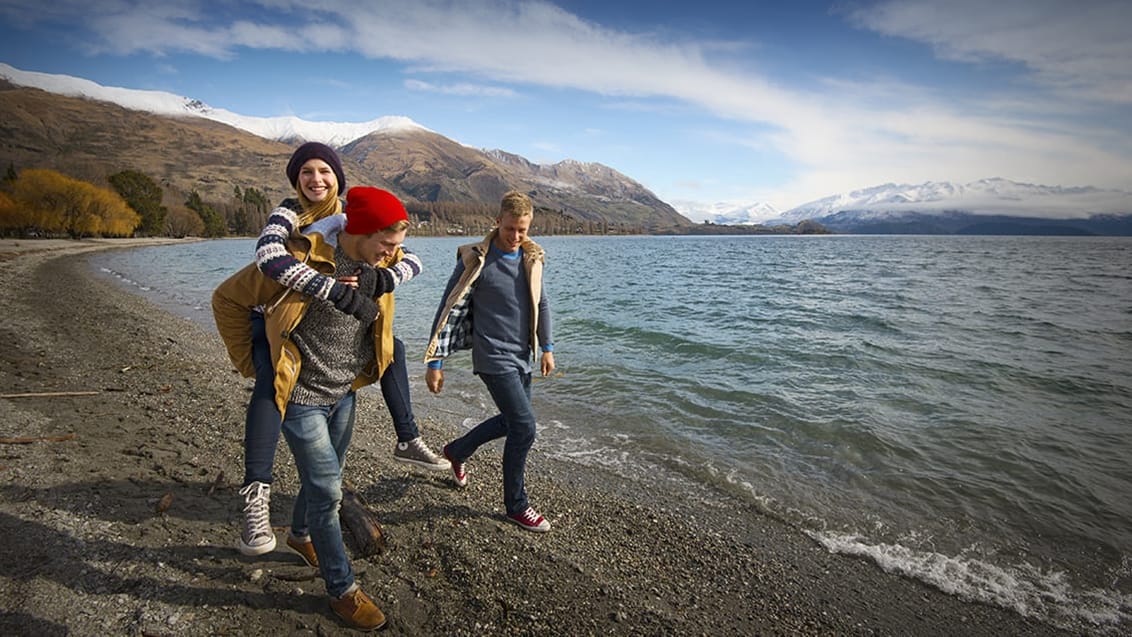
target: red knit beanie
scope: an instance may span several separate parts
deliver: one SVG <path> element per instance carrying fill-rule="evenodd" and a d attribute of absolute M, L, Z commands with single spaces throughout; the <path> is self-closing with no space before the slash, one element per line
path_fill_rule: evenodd
<path fill-rule="evenodd" d="M 347 192 L 345 211 L 347 219 L 345 232 L 355 235 L 368 235 L 388 228 L 397 222 L 408 220 L 407 211 L 401 202 L 390 192 L 372 186 L 355 186 Z"/>
<path fill-rule="evenodd" d="M 317 142 L 307 142 L 295 150 L 286 167 L 286 173 L 293 188 L 297 186 L 297 182 L 302 166 L 311 159 L 321 159 L 329 165 L 335 174 L 339 193 L 346 190 L 346 181 L 340 160 L 337 154 L 330 146 Z"/>

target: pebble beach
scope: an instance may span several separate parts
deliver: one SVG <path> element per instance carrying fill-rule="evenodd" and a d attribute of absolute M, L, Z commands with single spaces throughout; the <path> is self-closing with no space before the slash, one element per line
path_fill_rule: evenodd
<path fill-rule="evenodd" d="M 234 547 L 239 532 L 243 418 L 251 383 L 234 372 L 217 333 L 170 314 L 92 271 L 84 257 L 93 252 L 169 242 L 168 240 L 1 241 L 0 330 L 0 530 L 6 539 L 0 552 L 0 635 L 354 635 L 330 612 L 321 579 L 283 546 L 297 481 L 291 457 L 282 442 L 277 455 L 271 512 L 280 547 L 259 558 L 242 557 Z M 721 494 L 711 506 L 674 499 L 643 484 L 540 456 L 536 441 L 526 471 L 531 503 L 554 524 L 549 534 L 528 533 L 503 519 L 499 449 L 485 447 L 469 462 L 469 487 L 455 489 L 448 474 L 409 468 L 392 460 L 393 430 L 378 392 L 362 392 L 345 478 L 378 516 L 388 545 L 382 554 L 353 560 L 359 583 L 388 616 L 385 635 L 1061 635 L 1072 634 L 998 607 L 974 603 L 879 568 L 872 562 L 830 553 L 798 530 Z M 457 434 L 460 417 L 419 421 L 423 436 L 436 449 Z"/>

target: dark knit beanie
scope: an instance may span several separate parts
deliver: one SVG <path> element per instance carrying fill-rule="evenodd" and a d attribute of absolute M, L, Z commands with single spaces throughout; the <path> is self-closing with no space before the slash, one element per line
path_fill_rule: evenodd
<path fill-rule="evenodd" d="M 302 167 L 309 159 L 320 159 L 326 162 L 336 175 L 338 192 L 342 194 L 346 189 L 346 182 L 341 163 L 334 149 L 324 144 L 317 142 L 307 142 L 295 150 L 286 168 L 286 173 L 293 187 L 297 189 L 297 181 Z"/>
<path fill-rule="evenodd" d="M 348 234 L 359 235 L 367 235 L 384 230 L 399 221 L 404 221 L 408 219 L 407 211 L 401 202 L 390 192 L 370 186 L 358 186 L 348 190 L 345 211 L 347 220 L 345 230 Z"/>

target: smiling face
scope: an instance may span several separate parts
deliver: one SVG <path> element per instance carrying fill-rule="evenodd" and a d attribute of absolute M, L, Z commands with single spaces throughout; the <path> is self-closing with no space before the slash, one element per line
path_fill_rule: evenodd
<path fill-rule="evenodd" d="M 303 194 L 310 202 L 317 203 L 323 201 L 330 195 L 331 191 L 337 191 L 337 178 L 331 166 L 327 162 L 313 157 L 301 166 L 297 182 Z"/>
<path fill-rule="evenodd" d="M 517 216 L 509 214 L 502 214 L 497 219 L 498 233 L 494 242 L 497 248 L 504 252 L 509 253 L 515 252 L 527 238 L 532 219 L 531 215 Z"/>
<path fill-rule="evenodd" d="M 403 243 L 407 233 L 406 229 L 391 231 L 380 231 L 369 235 L 361 236 L 357 244 L 357 260 L 375 266 L 383 260 L 392 257 L 395 252 Z"/>

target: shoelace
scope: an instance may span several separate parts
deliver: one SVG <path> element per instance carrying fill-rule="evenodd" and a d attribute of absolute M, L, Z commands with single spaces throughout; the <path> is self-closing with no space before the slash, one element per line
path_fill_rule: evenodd
<path fill-rule="evenodd" d="M 436 461 L 436 456 L 423 442 L 420 438 L 418 438 L 413 440 L 410 444 L 415 452 L 419 455 L 431 461 Z"/>
<path fill-rule="evenodd" d="M 249 526 L 249 531 L 256 535 L 262 535 L 267 533 L 269 528 L 269 509 L 268 490 L 266 485 L 250 485 L 240 493 L 245 496 L 245 505 L 244 510 Z"/>
<path fill-rule="evenodd" d="M 533 508 L 530 507 L 521 514 L 520 513 L 520 518 L 529 525 L 536 525 L 538 521 L 539 516 Z"/>

